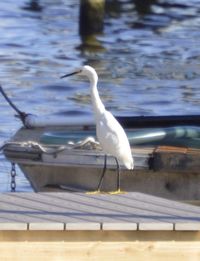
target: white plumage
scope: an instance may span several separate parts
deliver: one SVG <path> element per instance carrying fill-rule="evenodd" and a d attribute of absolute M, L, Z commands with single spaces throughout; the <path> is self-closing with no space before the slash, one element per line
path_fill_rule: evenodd
<path fill-rule="evenodd" d="M 97 137 L 100 143 L 103 150 L 106 154 L 109 154 L 117 158 L 120 162 L 124 164 L 127 169 L 133 169 L 134 166 L 133 161 L 131 150 L 128 139 L 122 127 L 119 123 L 110 112 L 105 110 L 104 114 L 99 117 L 97 117 L 96 126 Z"/>
<path fill-rule="evenodd" d="M 96 71 L 90 66 L 86 65 L 79 69 L 75 72 L 70 74 L 64 75 L 62 78 L 75 74 L 85 75 L 89 79 L 90 83 L 91 101 L 92 99 L 93 108 L 95 116 L 96 126 L 96 131 L 98 140 L 105 154 L 109 154 L 113 156 L 128 169 L 134 169 L 134 163 L 129 142 L 126 134 L 124 130 L 120 124 L 110 112 L 106 110 L 99 96 L 97 88 L 98 77 Z M 105 172 L 103 175 L 104 176 Z"/>
<path fill-rule="evenodd" d="M 80 73 L 88 77 L 90 81 L 90 85 L 91 97 L 93 105 L 94 113 L 95 113 L 96 127 L 97 137 L 104 152 L 113 156 L 117 158 L 120 162 L 124 164 L 127 169 L 133 169 L 134 165 L 130 145 L 128 139 L 124 130 L 120 124 L 110 112 L 106 110 L 99 96 L 97 88 L 98 77 L 96 71 L 92 67 L 88 66 L 83 66 L 83 67 Z"/>

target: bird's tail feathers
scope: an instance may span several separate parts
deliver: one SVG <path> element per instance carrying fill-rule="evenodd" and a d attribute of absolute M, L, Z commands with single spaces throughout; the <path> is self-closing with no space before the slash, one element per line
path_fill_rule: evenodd
<path fill-rule="evenodd" d="M 134 162 L 132 157 L 131 159 L 130 159 L 125 162 L 124 163 L 125 167 L 130 170 L 134 169 Z"/>

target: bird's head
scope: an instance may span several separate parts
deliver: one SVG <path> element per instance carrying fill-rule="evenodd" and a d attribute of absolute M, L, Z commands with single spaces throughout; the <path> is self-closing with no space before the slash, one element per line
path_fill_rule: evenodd
<path fill-rule="evenodd" d="M 88 65 L 85 65 L 79 68 L 75 69 L 75 71 L 71 73 L 63 75 L 63 76 L 60 77 L 63 78 L 77 74 L 80 75 L 86 76 L 90 79 L 94 77 L 97 77 L 97 73 L 96 73 L 95 69 Z"/>

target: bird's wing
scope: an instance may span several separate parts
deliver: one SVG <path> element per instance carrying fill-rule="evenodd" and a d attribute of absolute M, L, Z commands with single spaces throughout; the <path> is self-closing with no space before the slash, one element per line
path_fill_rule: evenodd
<path fill-rule="evenodd" d="M 115 156 L 117 152 L 125 150 L 129 147 L 129 143 L 126 135 L 125 132 L 122 127 L 119 123 L 111 113 L 107 111 L 105 111 L 105 113 L 99 117 L 98 121 L 97 122 L 97 136 L 102 148 L 105 152 Z"/>

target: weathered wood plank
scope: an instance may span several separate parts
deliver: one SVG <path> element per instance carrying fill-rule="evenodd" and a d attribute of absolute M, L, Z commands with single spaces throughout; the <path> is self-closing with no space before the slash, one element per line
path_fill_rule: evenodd
<path fill-rule="evenodd" d="M 23 231 L 28 229 L 28 225 L 27 223 L 15 222 L 4 222 L 6 223 L 0 222 L 0 231 L 4 230 L 11 231 Z"/>
<path fill-rule="evenodd" d="M 139 223 L 139 230 L 146 231 L 158 231 L 173 230 L 173 224 L 171 223 L 158 222 L 154 223 L 153 222 L 151 223 Z"/>
<path fill-rule="evenodd" d="M 200 222 L 200 207 L 173 201 L 145 194 L 136 193 L 128 193 L 117 195 L 102 194 L 96 195 L 88 195 L 84 193 L 11 193 L 1 194 L 0 201 L 0 230 L 5 228 L 5 223 L 16 224 L 23 227 L 29 224 L 29 229 L 43 230 L 64 230 L 65 225 L 67 230 L 83 230 L 85 229 L 90 230 L 108 229 L 106 230 L 128 230 L 126 229 L 135 230 L 138 225 L 140 230 L 172 230 L 175 224 L 175 229 L 180 229 L 187 230 L 186 226 L 191 229 L 193 223 L 196 230 L 200 230 L 199 224 Z M 26 225 L 20 225 L 21 222 Z M 13 224 L 13 230 L 15 227 Z"/>
<path fill-rule="evenodd" d="M 121 231 L 119 230 L 126 231 L 133 231 L 137 230 L 137 223 L 103 223 L 102 226 L 102 230 L 112 230 Z"/>
<path fill-rule="evenodd" d="M 94 260 L 98 261 L 107 260 L 113 260 L 117 261 L 126 260 L 137 260 L 144 261 L 148 260 L 159 261 L 175 261 L 179 260 L 183 261 L 194 260 L 199 260 L 200 250 L 200 242 L 153 242 L 149 241 L 145 242 L 100 242 L 92 241 L 90 242 L 55 242 L 51 243 L 47 242 L 8 242 L 0 243 L 0 260 L 30 261 L 41 260 L 45 261 L 54 260 L 73 260 L 86 261 Z"/>
<path fill-rule="evenodd" d="M 67 223 L 66 226 L 66 230 L 79 230 L 77 231 L 86 230 L 100 230 L 101 226 L 101 224 L 100 223 L 88 222 L 79 222 L 81 223 L 75 222 L 77 223 Z"/>
<path fill-rule="evenodd" d="M 175 230 L 180 231 L 200 231 L 200 223 L 198 222 L 199 223 L 192 222 L 189 222 L 185 223 L 179 223 L 175 224 Z"/>
<path fill-rule="evenodd" d="M 55 222 L 54 223 L 52 222 L 45 223 L 43 222 L 41 223 L 29 223 L 28 229 L 31 230 L 56 230 L 56 231 L 60 230 L 64 230 L 64 224 L 60 222 L 61 223 Z"/>

